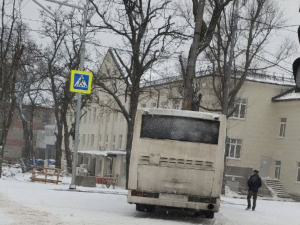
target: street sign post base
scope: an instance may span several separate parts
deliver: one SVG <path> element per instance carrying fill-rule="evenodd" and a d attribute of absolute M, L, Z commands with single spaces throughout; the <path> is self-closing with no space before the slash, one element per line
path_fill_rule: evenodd
<path fill-rule="evenodd" d="M 70 190 L 72 190 L 76 189 L 76 185 L 75 184 L 71 184 L 69 187 Z"/>

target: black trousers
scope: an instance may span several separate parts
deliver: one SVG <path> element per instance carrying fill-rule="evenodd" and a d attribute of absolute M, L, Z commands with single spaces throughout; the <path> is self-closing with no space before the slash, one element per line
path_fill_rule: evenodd
<path fill-rule="evenodd" d="M 255 209 L 256 205 L 257 196 L 257 192 L 249 191 L 248 190 L 247 200 L 248 204 L 248 208 L 251 208 L 251 198 L 253 195 L 253 203 L 252 208 Z"/>

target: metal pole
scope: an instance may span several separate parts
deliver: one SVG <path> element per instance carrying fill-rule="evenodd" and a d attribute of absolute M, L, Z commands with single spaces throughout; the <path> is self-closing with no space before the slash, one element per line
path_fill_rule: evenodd
<path fill-rule="evenodd" d="M 79 126 L 81 114 L 81 97 L 82 97 L 81 93 L 77 93 L 77 100 L 75 129 L 75 139 L 73 156 L 72 169 L 72 178 L 71 183 L 69 189 L 76 189 L 75 179 L 76 177 L 76 167 L 78 155 L 79 135 Z M 83 17 L 84 15 L 83 22 L 83 29 L 81 37 L 81 41 L 80 58 L 80 63 L 79 70 L 84 70 L 84 66 L 85 46 L 85 37 L 86 29 L 87 11 L 85 7 L 84 10 Z"/>
<path fill-rule="evenodd" d="M 73 30 L 70 26 L 62 21 L 54 14 L 36 0 L 32 0 L 34 2 L 55 18 L 59 20 L 62 24 L 72 31 L 72 32 L 80 37 L 81 41 L 80 57 L 80 61 L 79 70 L 84 70 L 84 66 L 85 46 L 86 25 L 87 17 L 87 9 L 86 9 L 88 2 L 88 0 L 86 0 L 86 3 L 84 7 L 81 7 L 70 4 L 64 3 L 54 0 L 47 0 L 45 1 L 56 3 L 62 5 L 63 5 L 81 10 L 83 10 L 83 30 L 81 35 L 77 32 Z M 81 112 L 81 94 L 77 92 L 77 105 L 76 110 L 75 129 L 75 133 L 74 148 L 72 164 L 72 178 L 71 183 L 69 189 L 76 189 L 75 181 L 76 173 L 76 167 L 78 155 L 77 155 L 79 140 L 79 127 Z M 1 178 L 1 173 L 0 176 Z"/>

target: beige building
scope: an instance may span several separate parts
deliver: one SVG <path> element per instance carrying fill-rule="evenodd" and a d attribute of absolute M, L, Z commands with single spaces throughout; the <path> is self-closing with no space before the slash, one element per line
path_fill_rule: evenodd
<path fill-rule="evenodd" d="M 246 191 L 246 182 L 253 169 L 258 169 L 262 178 L 266 181 L 275 181 L 282 184 L 285 190 L 290 194 L 300 196 L 300 118 L 299 114 L 300 102 L 300 94 L 293 93 L 294 80 L 285 78 L 265 75 L 255 77 L 251 76 L 244 84 L 238 95 L 235 105 L 237 109 L 227 122 L 226 165 L 225 172 L 226 184 L 232 189 L 242 193 Z M 113 110 L 117 108 L 113 99 L 103 92 L 97 92 L 98 102 L 92 105 L 86 110 L 80 125 L 80 140 L 79 149 L 81 155 L 95 158 L 91 170 L 96 170 L 95 174 L 103 174 L 107 171 L 120 175 L 120 185 L 125 185 L 125 155 L 118 154 L 125 151 L 127 130 L 126 122 L 122 114 Z M 181 109 L 182 99 L 181 94 L 181 81 L 177 76 L 146 84 L 140 97 L 139 107 L 146 108 L 158 107 L 163 108 Z M 202 95 L 202 104 L 212 107 L 217 105 L 216 100 L 211 91 L 211 76 L 199 76 Z M 108 51 L 100 69 L 100 73 L 104 74 L 108 71 L 115 71 L 115 76 L 121 78 L 123 74 L 120 64 L 112 51 Z M 112 167 L 112 171 L 109 171 L 105 157 L 102 157 L 101 170 L 96 159 L 102 150 L 113 152 L 115 149 L 119 158 Z M 118 81 L 119 91 L 123 104 L 124 102 L 124 85 Z M 110 105 L 110 109 L 103 107 L 103 103 Z"/>

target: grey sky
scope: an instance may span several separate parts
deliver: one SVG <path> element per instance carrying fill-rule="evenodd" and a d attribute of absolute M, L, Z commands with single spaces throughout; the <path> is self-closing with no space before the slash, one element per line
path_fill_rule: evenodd
<path fill-rule="evenodd" d="M 283 29 L 276 29 L 274 37 L 270 42 L 268 48 L 271 52 L 278 43 L 282 42 L 284 36 L 288 36 L 292 38 L 296 43 L 298 43 L 297 34 L 298 25 L 300 25 L 300 15 L 299 10 L 300 0 L 273 0 L 277 1 L 280 6 L 284 11 L 284 16 L 286 17 L 288 26 Z M 31 35 L 40 43 L 45 43 L 44 40 L 41 40 L 38 34 L 34 31 L 40 29 L 41 22 L 36 22 L 40 20 L 39 15 L 39 7 L 31 0 L 25 0 L 22 5 L 22 11 L 24 20 L 29 23 L 32 30 Z M 103 33 L 96 37 L 99 38 L 102 45 L 109 47 L 116 47 L 117 39 L 111 38 L 107 34 Z M 297 57 L 300 57 L 300 45 L 297 44 L 297 53 L 285 62 L 281 63 L 281 65 L 291 70 L 292 67 L 291 64 Z M 270 71 L 272 71 L 280 74 L 280 75 L 291 76 L 291 74 L 288 74 L 284 71 L 277 68 Z M 45 5 L 56 6 L 58 5 L 42 0 L 38 0 Z M 103 51 L 106 51 L 107 47 L 103 47 Z M 73 3 L 79 2 L 79 0 L 74 0 Z M 272 61 L 272 56 L 270 56 L 269 60 Z M 291 26 L 296 24 L 297 26 Z"/>

